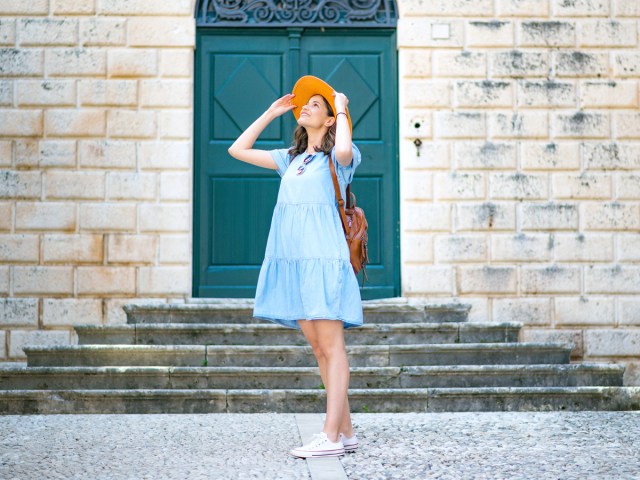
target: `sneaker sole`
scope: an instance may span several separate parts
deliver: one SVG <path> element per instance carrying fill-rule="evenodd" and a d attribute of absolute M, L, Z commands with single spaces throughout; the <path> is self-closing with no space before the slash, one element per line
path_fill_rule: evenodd
<path fill-rule="evenodd" d="M 356 446 L 345 447 L 345 452 L 347 453 L 351 453 L 355 452 L 358 448 L 358 444 L 354 445 Z"/>
<path fill-rule="evenodd" d="M 344 455 L 345 451 L 341 450 L 342 451 L 327 451 L 326 453 L 322 452 L 309 452 L 309 454 L 295 453 L 292 451 L 289 453 L 293 456 L 299 458 L 314 458 L 333 457 L 340 456 Z"/>

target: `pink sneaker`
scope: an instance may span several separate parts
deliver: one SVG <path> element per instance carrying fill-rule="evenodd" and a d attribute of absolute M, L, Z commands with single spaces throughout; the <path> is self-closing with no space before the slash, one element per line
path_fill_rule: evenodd
<path fill-rule="evenodd" d="M 345 452 L 344 446 L 340 439 L 336 442 L 331 442 L 324 431 L 313 435 L 311 441 L 301 447 L 295 448 L 290 451 L 290 454 L 296 457 L 303 458 L 314 458 L 325 457 L 342 456 Z"/>

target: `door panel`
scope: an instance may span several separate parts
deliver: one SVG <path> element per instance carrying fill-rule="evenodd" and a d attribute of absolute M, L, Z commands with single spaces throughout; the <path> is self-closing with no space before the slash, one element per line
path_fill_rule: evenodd
<path fill-rule="evenodd" d="M 395 34 L 378 30 L 369 35 L 341 30 L 297 29 L 251 29 L 251 35 L 241 34 L 247 30 L 230 29 L 198 30 L 196 57 L 194 171 L 194 297 L 253 297 L 262 260 L 280 181 L 276 171 L 256 167 L 234 159 L 226 152 L 229 146 L 275 99 L 290 91 L 297 78 L 305 74 L 317 75 L 348 95 L 354 130 L 354 141 L 364 156 L 352 184 L 358 205 L 364 208 L 369 220 L 369 252 L 371 263 L 367 268 L 370 281 L 362 290 L 362 298 L 379 298 L 399 295 L 399 247 L 396 139 L 397 128 Z M 287 147 L 291 143 L 295 120 L 290 114 L 275 119 L 261 134 L 254 147 L 267 150 Z M 347 35 L 354 36 L 346 48 L 344 39 Z M 383 97 L 381 92 L 395 92 Z"/>

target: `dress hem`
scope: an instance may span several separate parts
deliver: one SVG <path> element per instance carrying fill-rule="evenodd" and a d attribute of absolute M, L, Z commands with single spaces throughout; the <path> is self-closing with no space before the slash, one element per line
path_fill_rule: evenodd
<path fill-rule="evenodd" d="M 347 329 L 362 326 L 363 322 L 359 323 L 334 316 L 321 316 L 301 318 L 290 318 L 273 317 L 257 314 L 259 315 L 253 315 L 253 318 L 274 322 L 286 327 L 294 329 L 301 330 L 298 324 L 298 320 L 317 320 L 321 319 L 330 320 L 342 321 L 345 329 Z"/>

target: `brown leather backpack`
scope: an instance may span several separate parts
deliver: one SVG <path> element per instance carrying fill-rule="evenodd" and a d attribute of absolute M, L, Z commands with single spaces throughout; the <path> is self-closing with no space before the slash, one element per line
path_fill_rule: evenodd
<path fill-rule="evenodd" d="M 333 161 L 329 158 L 329 163 L 335 191 L 336 198 L 338 202 L 343 229 L 350 252 L 350 261 L 356 275 L 363 269 L 363 280 L 362 284 L 364 287 L 364 281 L 368 279 L 366 272 L 366 265 L 369 261 L 368 256 L 367 244 L 368 240 L 368 224 L 364 212 L 361 208 L 356 206 L 356 197 L 350 190 L 350 185 L 347 186 L 346 193 L 348 200 L 354 199 L 352 204 L 345 207 L 341 194 Z"/>

